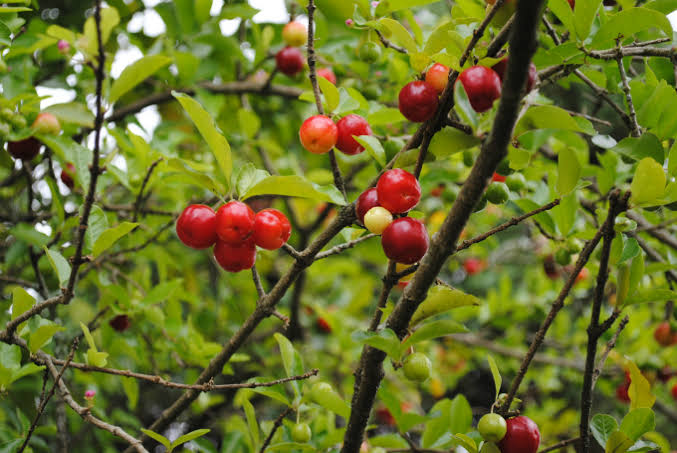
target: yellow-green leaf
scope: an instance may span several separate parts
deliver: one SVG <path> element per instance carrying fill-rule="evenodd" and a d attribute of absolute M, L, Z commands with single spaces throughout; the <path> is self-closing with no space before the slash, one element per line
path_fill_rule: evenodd
<path fill-rule="evenodd" d="M 637 366 L 633 362 L 628 360 L 627 365 L 630 371 L 631 377 L 631 381 L 628 392 L 631 402 L 631 409 L 644 408 L 651 408 L 655 402 L 656 398 L 651 392 L 651 387 L 649 382 L 642 374 Z"/>
<path fill-rule="evenodd" d="M 576 186 L 581 175 L 581 166 L 574 151 L 569 148 L 564 148 L 559 152 L 558 161 L 558 168 L 557 191 L 560 196 L 570 193 Z"/>
<path fill-rule="evenodd" d="M 418 307 L 411 320 L 410 325 L 415 326 L 423 320 L 440 314 L 459 307 L 468 306 L 475 306 L 479 305 L 480 301 L 477 297 L 467 294 L 457 289 L 446 287 L 438 284 L 430 289 L 426 298 Z"/>
<path fill-rule="evenodd" d="M 112 84 L 109 95 L 109 100 L 112 104 L 121 97 L 160 69 L 170 64 L 173 60 L 167 56 L 159 55 L 152 55 L 141 58 L 125 68 L 118 78 Z"/>
<path fill-rule="evenodd" d="M 666 177 L 662 165 L 651 158 L 647 157 L 640 161 L 635 172 L 631 185 L 631 193 L 632 191 L 631 202 L 638 204 L 648 204 L 660 198 L 665 192 Z"/>
<path fill-rule="evenodd" d="M 320 186 L 311 182 L 300 176 L 291 175 L 287 176 L 269 176 L 259 182 L 247 190 L 245 194 L 241 195 L 242 200 L 259 195 L 276 195 L 297 197 L 314 199 L 318 201 L 325 201 L 340 205 L 345 204 L 345 200 L 335 186 Z"/>
<path fill-rule="evenodd" d="M 34 353 L 44 345 L 51 339 L 53 335 L 60 331 L 66 330 L 65 328 L 56 324 L 52 323 L 47 323 L 42 325 L 41 325 L 34 331 L 30 334 L 28 343 L 31 353 Z"/>
<path fill-rule="evenodd" d="M 99 236 L 94 244 L 92 252 L 95 257 L 98 257 L 102 253 L 113 245 L 121 238 L 133 230 L 139 223 L 123 222 L 122 223 L 105 231 Z"/>
<path fill-rule="evenodd" d="M 43 247 L 47 257 L 52 267 L 55 271 L 58 277 L 60 285 L 63 286 L 68 282 L 70 276 L 71 270 L 70 264 L 68 262 L 59 252 L 50 250 L 45 247 Z"/>
<path fill-rule="evenodd" d="M 31 308 L 35 304 L 35 299 L 27 292 L 22 288 L 17 286 L 13 289 L 12 294 L 12 310 L 11 319 L 13 320 Z"/>
<path fill-rule="evenodd" d="M 378 22 L 388 30 L 389 30 L 392 35 L 391 39 L 398 44 L 402 45 L 408 52 L 417 52 L 417 47 L 416 42 L 403 25 L 397 21 L 389 18 L 383 18 Z"/>
<path fill-rule="evenodd" d="M 338 90 L 335 85 L 324 77 L 317 77 L 318 84 L 324 96 L 327 106 L 328 112 L 333 112 L 339 105 L 340 98 L 340 94 Z"/>

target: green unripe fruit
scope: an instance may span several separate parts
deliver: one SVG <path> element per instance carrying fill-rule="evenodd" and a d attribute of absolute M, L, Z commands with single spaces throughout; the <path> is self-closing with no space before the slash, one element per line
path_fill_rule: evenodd
<path fill-rule="evenodd" d="M 498 442 L 502 440 L 507 431 L 507 423 L 503 417 L 494 413 L 490 413 L 483 416 L 478 423 L 478 430 L 483 439 L 489 442 Z"/>
<path fill-rule="evenodd" d="M 9 121 L 13 118 L 14 114 L 14 111 L 8 108 L 3 108 L 1 109 L 0 110 L 0 119 L 7 121 Z"/>
<path fill-rule="evenodd" d="M 367 63 L 373 63 L 377 61 L 381 56 L 381 49 L 379 45 L 373 42 L 365 42 L 360 48 L 358 53 L 359 59 Z"/>
<path fill-rule="evenodd" d="M 315 401 L 319 401 L 323 400 L 330 395 L 333 394 L 333 389 L 331 385 L 327 383 L 323 382 L 318 382 L 312 387 L 311 392 L 311 398 Z"/>
<path fill-rule="evenodd" d="M 526 180 L 524 176 L 520 173 L 514 173 L 506 177 L 505 182 L 509 189 L 514 192 L 519 192 L 526 188 Z"/>
<path fill-rule="evenodd" d="M 581 252 L 583 248 L 583 245 L 580 240 L 573 238 L 571 238 L 567 240 L 566 245 L 567 250 L 572 254 L 576 254 Z"/>
<path fill-rule="evenodd" d="M 632 220 L 625 217 L 617 217 L 615 220 L 614 230 L 619 233 L 624 232 L 635 230 L 637 226 L 636 222 Z"/>
<path fill-rule="evenodd" d="M 386 141 L 384 145 L 384 149 L 386 153 L 386 158 L 389 162 L 405 145 L 404 141 L 397 139 L 391 139 Z"/>
<path fill-rule="evenodd" d="M 406 378 L 412 381 L 419 382 L 423 382 L 430 377 L 432 369 L 432 363 L 424 353 L 413 353 L 406 358 L 403 366 L 403 370 Z"/>
<path fill-rule="evenodd" d="M 459 187 L 454 184 L 450 184 L 452 185 L 447 186 L 443 192 L 442 193 L 442 197 L 446 202 L 453 203 L 456 199 L 460 191 Z"/>
<path fill-rule="evenodd" d="M 494 182 L 489 185 L 486 192 L 486 196 L 487 200 L 493 204 L 504 204 L 509 198 L 509 191 L 508 186 L 504 183 Z"/>
<path fill-rule="evenodd" d="M 566 249 L 563 248 L 556 251 L 555 256 L 555 261 L 559 264 L 563 266 L 570 264 L 571 260 L 571 256 L 570 252 Z"/>
<path fill-rule="evenodd" d="M 381 96 L 382 92 L 382 91 L 379 85 L 375 84 L 368 84 L 363 88 L 362 93 L 365 97 L 365 98 L 373 100 L 377 99 Z"/>
<path fill-rule="evenodd" d="M 475 207 L 473 211 L 474 212 L 478 212 L 484 209 L 487 205 L 487 198 L 485 193 Z"/>
<path fill-rule="evenodd" d="M 510 164 L 508 159 L 504 157 L 504 159 L 500 161 L 496 169 L 496 173 L 501 174 L 499 175 L 506 176 L 511 175 L 515 171 L 510 168 Z"/>
<path fill-rule="evenodd" d="M 10 119 L 11 124 L 17 129 L 22 129 L 26 127 L 27 123 L 26 118 L 20 115 L 13 115 Z"/>
<path fill-rule="evenodd" d="M 310 441 L 312 434 L 311 429 L 307 423 L 299 423 L 294 426 L 291 433 L 291 436 L 294 441 L 300 443 L 306 443 Z"/>
<path fill-rule="evenodd" d="M 0 137 L 4 138 L 8 136 L 9 135 L 11 130 L 9 125 L 7 123 L 1 122 L 0 123 Z"/>
<path fill-rule="evenodd" d="M 463 151 L 463 162 L 466 167 L 472 167 L 474 164 L 475 158 L 474 153 L 469 149 L 467 149 Z"/>

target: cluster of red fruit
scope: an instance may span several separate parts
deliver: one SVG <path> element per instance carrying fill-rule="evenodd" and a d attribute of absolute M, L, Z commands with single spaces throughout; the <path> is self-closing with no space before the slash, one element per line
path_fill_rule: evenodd
<path fill-rule="evenodd" d="M 307 118 L 302 125 L 299 131 L 299 136 L 302 144 L 305 149 L 314 154 L 323 154 L 328 152 L 335 147 L 340 151 L 347 155 L 353 155 L 361 153 L 366 149 L 354 138 L 355 136 L 372 135 L 372 131 L 367 121 L 361 116 L 354 114 L 350 114 L 340 119 L 336 124 L 330 117 L 323 115 L 317 115 Z"/>
<path fill-rule="evenodd" d="M 205 249 L 214 245 L 213 253 L 216 260 L 225 271 L 234 272 L 252 268 L 256 259 L 256 246 L 269 250 L 276 250 L 286 243 L 291 234 L 291 224 L 283 213 L 275 209 L 265 209 L 255 214 L 249 206 L 239 201 L 231 201 L 219 208 L 216 213 L 210 207 L 203 205 L 190 205 L 181 214 L 176 225 L 177 235 L 184 244 L 195 249 Z"/>
<path fill-rule="evenodd" d="M 370 232 L 382 235 L 381 241 L 385 255 L 390 259 L 398 263 L 407 264 L 413 264 L 419 261 L 427 252 L 429 244 L 429 237 L 425 226 L 421 221 L 408 217 L 401 217 L 393 220 L 393 215 L 406 213 L 418 204 L 421 194 L 421 187 L 414 175 L 402 169 L 391 169 L 381 175 L 375 188 L 369 189 L 360 195 L 356 202 L 356 212 L 358 219 Z"/>
<path fill-rule="evenodd" d="M 302 71 L 304 67 L 304 57 L 299 47 L 303 45 L 307 42 L 307 30 L 306 26 L 299 22 L 293 21 L 285 25 L 282 32 L 282 36 L 283 40 L 287 45 L 276 53 L 276 67 L 279 72 L 291 77 L 296 75 Z M 322 68 L 317 70 L 317 75 L 326 79 L 336 85 L 336 77 L 332 70 L 328 68 Z"/>
<path fill-rule="evenodd" d="M 478 430 L 483 439 L 487 442 L 496 444 L 501 453 L 537 453 L 540 442 L 540 433 L 537 424 L 529 418 L 525 416 L 518 416 L 506 420 L 498 414 L 492 413 L 483 416 L 478 423 Z"/>

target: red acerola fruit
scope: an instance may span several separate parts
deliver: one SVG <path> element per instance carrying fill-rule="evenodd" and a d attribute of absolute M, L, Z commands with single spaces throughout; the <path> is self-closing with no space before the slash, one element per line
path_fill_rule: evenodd
<path fill-rule="evenodd" d="M 390 259 L 398 263 L 407 264 L 413 264 L 417 262 L 424 256 L 428 249 L 429 243 L 429 237 L 425 226 L 421 221 L 407 217 L 403 217 L 395 220 L 382 232 L 382 245 L 385 255 Z"/>
<path fill-rule="evenodd" d="M 503 83 L 508 64 L 508 57 L 505 57 L 493 66 L 492 68 L 496 73 L 499 77 L 502 83 Z M 527 83 L 527 92 L 531 91 L 535 85 L 537 78 L 537 70 L 536 66 L 530 62 Z"/>
<path fill-rule="evenodd" d="M 468 275 L 474 275 L 482 271 L 486 267 L 486 263 L 482 260 L 478 258 L 468 258 L 463 262 L 463 266 L 465 271 Z"/>
<path fill-rule="evenodd" d="M 345 154 L 350 155 L 358 154 L 364 151 L 364 147 L 355 140 L 352 136 L 372 135 L 372 131 L 366 119 L 356 114 L 351 114 L 344 117 L 336 124 L 338 132 L 338 138 L 336 144 L 336 148 Z"/>
<path fill-rule="evenodd" d="M 255 215 L 254 232 L 254 241 L 257 246 L 269 250 L 275 250 L 280 248 L 289 238 L 291 234 L 291 226 L 287 217 L 281 211 L 274 209 L 264 209 Z"/>
<path fill-rule="evenodd" d="M 38 114 L 32 125 L 32 127 L 37 133 L 42 134 L 49 134 L 58 135 L 61 130 L 61 126 L 57 118 L 52 114 L 47 112 L 43 112 Z"/>
<path fill-rule="evenodd" d="M 293 21 L 286 24 L 283 28 L 282 33 L 282 37 L 286 44 L 297 47 L 302 45 L 307 42 L 307 37 L 308 31 L 306 26 L 299 22 Z"/>
<path fill-rule="evenodd" d="M 552 280 L 556 279 L 560 276 L 560 272 L 553 255 L 549 255 L 544 258 L 543 264 L 543 268 L 546 276 Z"/>
<path fill-rule="evenodd" d="M 356 201 L 356 214 L 358 219 L 362 224 L 364 221 L 364 216 L 371 208 L 375 207 L 380 206 L 378 199 L 377 188 L 370 188 L 361 194 Z"/>
<path fill-rule="evenodd" d="M 189 247 L 196 249 L 204 249 L 209 247 L 215 243 L 217 239 L 216 228 L 216 216 L 213 210 L 208 206 L 198 204 L 187 206 L 177 220 L 176 231 L 179 238 L 183 243 Z"/>
<path fill-rule="evenodd" d="M 126 314 L 122 314 L 116 316 L 109 321 L 109 325 L 115 330 L 119 332 L 123 332 L 129 328 L 131 324 L 130 318 Z"/>
<path fill-rule="evenodd" d="M 399 109 L 403 116 L 413 122 L 424 122 L 432 118 L 439 106 L 438 92 L 432 85 L 424 81 L 413 81 L 404 86 L 399 93 Z"/>
<path fill-rule="evenodd" d="M 619 385 L 616 389 L 616 396 L 619 401 L 625 403 L 630 403 L 630 399 L 628 391 L 629 391 L 629 384 L 630 383 L 626 382 L 624 383 Z"/>
<path fill-rule="evenodd" d="M 448 83 L 450 68 L 444 65 L 439 63 L 435 63 L 432 67 L 430 67 L 426 73 L 425 77 L 425 81 L 431 85 L 438 93 L 442 93 L 446 87 Z"/>
<path fill-rule="evenodd" d="M 462 83 L 472 107 L 476 112 L 481 113 L 491 109 L 494 101 L 500 97 L 501 93 L 501 81 L 498 75 L 493 69 L 483 66 L 474 66 L 463 71 L 460 75 L 458 80 Z"/>
<path fill-rule="evenodd" d="M 506 177 L 495 172 L 494 173 L 492 177 L 492 182 L 504 182 L 506 181 Z"/>
<path fill-rule="evenodd" d="M 60 175 L 60 179 L 71 191 L 74 187 L 74 181 L 76 169 L 73 163 L 68 162 L 62 169 Z"/>
<path fill-rule="evenodd" d="M 249 239 L 237 245 L 231 245 L 218 239 L 213 250 L 214 256 L 221 267 L 228 272 L 239 272 L 253 267 L 256 259 L 256 247 L 253 240 Z"/>
<path fill-rule="evenodd" d="M 384 407 L 380 407 L 375 411 L 375 415 L 377 419 L 383 424 L 391 426 L 396 426 L 396 421 L 394 417 L 388 408 Z"/>
<path fill-rule="evenodd" d="M 34 137 L 29 137 L 25 139 L 13 142 L 8 142 L 8 151 L 10 155 L 16 159 L 27 161 L 31 160 L 38 155 L 42 144 Z"/>
<path fill-rule="evenodd" d="M 665 347 L 677 344 L 677 332 L 673 331 L 669 322 L 664 320 L 663 322 L 659 323 L 654 332 L 654 338 L 660 345 Z"/>
<path fill-rule="evenodd" d="M 575 0 L 568 0 L 568 2 L 572 10 L 575 8 Z"/>
<path fill-rule="evenodd" d="M 317 319 L 317 326 L 319 330 L 325 333 L 331 333 L 332 329 L 330 325 L 326 320 L 326 319 L 320 317 L 320 318 Z"/>
<path fill-rule="evenodd" d="M 505 435 L 498 445 L 502 453 L 537 453 L 540 442 L 540 433 L 535 422 L 524 416 L 519 416 L 506 420 L 507 426 L 507 431 Z"/>
<path fill-rule="evenodd" d="M 379 204 L 394 214 L 405 213 L 417 205 L 421 196 L 421 188 L 419 183 L 414 175 L 402 169 L 396 168 L 384 172 L 379 179 L 376 187 Z"/>
<path fill-rule="evenodd" d="M 317 70 L 317 75 L 318 77 L 322 77 L 329 81 L 336 86 L 337 80 L 336 76 L 331 68 L 321 68 Z"/>
<path fill-rule="evenodd" d="M 338 129 L 336 125 L 329 117 L 322 115 L 316 115 L 306 119 L 299 130 L 299 134 L 302 145 L 305 149 L 314 154 L 323 154 L 328 152 L 336 145 L 338 138 Z"/>
<path fill-rule="evenodd" d="M 589 272 L 587 268 L 582 268 L 581 270 L 576 277 L 574 283 L 578 283 L 582 281 L 587 279 L 589 276 Z"/>
<path fill-rule="evenodd" d="M 297 47 L 285 47 L 276 53 L 276 66 L 279 71 L 288 76 L 293 76 L 301 72 L 304 66 L 304 58 L 302 53 Z"/>
<path fill-rule="evenodd" d="M 671 389 L 671 394 L 673 398 L 673 399 L 677 400 L 677 384 L 674 384 Z"/>
<path fill-rule="evenodd" d="M 251 237 L 254 231 L 255 215 L 251 208 L 244 203 L 237 201 L 231 201 L 219 208 L 216 213 L 216 223 L 215 221 L 216 234 L 221 241 L 233 246 L 241 245 L 246 240 Z"/>

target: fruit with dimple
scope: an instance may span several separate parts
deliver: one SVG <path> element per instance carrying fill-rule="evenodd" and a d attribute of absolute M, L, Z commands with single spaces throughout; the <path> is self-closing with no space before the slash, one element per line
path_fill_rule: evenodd
<path fill-rule="evenodd" d="M 253 234 L 254 241 L 257 246 L 269 250 L 274 250 L 278 249 L 287 242 L 291 234 L 291 226 L 287 217 L 281 211 L 274 209 L 264 209 L 255 215 Z"/>
<path fill-rule="evenodd" d="M 497 73 L 490 68 L 483 66 L 474 66 L 463 71 L 460 75 L 458 80 L 462 83 L 472 107 L 476 112 L 481 113 L 491 109 L 495 100 L 499 98 L 501 94 L 501 81 Z"/>
<path fill-rule="evenodd" d="M 501 442 L 507 431 L 507 424 L 505 419 L 498 414 L 490 413 L 485 415 L 478 421 L 478 431 L 484 440 L 490 442 Z"/>
<path fill-rule="evenodd" d="M 338 134 L 336 145 L 337 149 L 345 154 L 350 155 L 358 154 L 364 151 L 364 147 L 352 137 L 355 136 L 372 135 L 372 131 L 367 121 L 361 116 L 355 114 L 351 114 L 344 117 L 336 123 Z"/>
<path fill-rule="evenodd" d="M 276 66 L 279 71 L 288 76 L 293 76 L 301 72 L 304 66 L 304 58 L 302 53 L 297 47 L 285 47 L 276 53 Z"/>
<path fill-rule="evenodd" d="M 536 67 L 532 62 L 529 66 L 527 83 L 526 84 L 527 92 L 532 91 L 536 83 L 538 72 Z M 507 68 L 508 64 L 508 57 L 501 60 L 492 67 L 499 77 L 502 84 L 504 81 Z"/>
<path fill-rule="evenodd" d="M 508 187 L 511 191 L 518 192 L 522 191 L 526 186 L 526 180 L 524 176 L 520 173 L 514 173 L 506 177 L 505 182 Z"/>
<path fill-rule="evenodd" d="M 380 234 L 393 222 L 393 216 L 387 209 L 377 206 L 370 209 L 364 216 L 364 225 L 371 233 Z"/>
<path fill-rule="evenodd" d="M 432 118 L 437 110 L 439 105 L 438 92 L 432 85 L 424 81 L 413 81 L 404 86 L 400 91 L 398 99 L 399 103 L 399 109 L 404 117 L 413 122 L 424 122 Z"/>
<path fill-rule="evenodd" d="M 414 175 L 402 169 L 396 168 L 384 172 L 379 179 L 376 187 L 379 204 L 393 214 L 405 213 L 416 206 L 420 200 L 421 192 L 420 184 Z"/>
<path fill-rule="evenodd" d="M 301 46 L 307 42 L 307 36 L 308 32 L 306 26 L 299 22 L 293 21 L 286 24 L 283 28 L 282 33 L 282 37 L 286 44 L 290 46 L 296 47 Z"/>
<path fill-rule="evenodd" d="M 16 159 L 27 161 L 29 161 L 39 154 L 41 144 L 35 137 L 29 137 L 20 141 L 8 142 L 8 151 L 10 155 Z"/>
<path fill-rule="evenodd" d="M 300 140 L 305 149 L 314 154 L 323 154 L 328 152 L 336 145 L 338 138 L 338 129 L 336 125 L 329 117 L 322 115 L 315 115 L 305 120 L 299 131 Z"/>
<path fill-rule="evenodd" d="M 358 220 L 362 223 L 364 223 L 364 217 L 369 210 L 376 206 L 380 206 L 378 199 L 377 188 L 370 188 L 364 192 L 357 198 L 355 206 L 356 213 Z"/>
<path fill-rule="evenodd" d="M 38 114 L 31 127 L 39 134 L 47 134 L 58 135 L 61 131 L 61 126 L 57 118 L 52 114 L 48 112 L 43 112 Z"/>
<path fill-rule="evenodd" d="M 216 224 L 216 215 L 210 207 L 205 205 L 197 204 L 186 207 L 177 220 L 176 231 L 179 238 L 186 246 L 196 249 L 204 249 L 213 245 L 217 241 Z"/>
<path fill-rule="evenodd" d="M 324 78 L 336 86 L 337 80 L 336 76 L 331 68 L 321 68 L 317 70 L 317 75 L 318 77 L 322 77 Z"/>
<path fill-rule="evenodd" d="M 677 344 L 677 332 L 673 331 L 669 321 L 660 322 L 654 331 L 654 338 L 660 345 L 665 347 Z"/>
<path fill-rule="evenodd" d="M 507 429 L 505 435 L 498 445 L 502 453 L 537 453 L 540 442 L 540 433 L 535 422 L 525 416 L 519 416 L 506 420 Z"/>
<path fill-rule="evenodd" d="M 509 197 L 509 190 L 506 184 L 501 182 L 493 182 L 488 186 L 486 193 L 487 200 L 493 204 L 503 204 L 508 201 Z"/>
<path fill-rule="evenodd" d="M 405 360 L 403 366 L 403 371 L 406 378 L 415 382 L 424 382 L 430 377 L 432 369 L 432 364 L 429 358 L 423 353 L 418 352 L 409 355 Z"/>
<path fill-rule="evenodd" d="M 74 181 L 76 169 L 73 163 L 68 162 L 62 169 L 60 175 L 60 179 L 71 191 L 74 187 Z"/>
<path fill-rule="evenodd" d="M 241 242 L 239 245 L 232 245 L 217 239 L 213 252 L 215 257 L 219 265 L 225 270 L 231 272 L 239 272 L 253 267 L 256 259 L 256 247 L 252 239 Z"/>
<path fill-rule="evenodd" d="M 417 262 L 424 256 L 428 249 L 429 243 L 428 235 L 425 226 L 421 221 L 407 217 L 403 217 L 395 220 L 382 232 L 382 245 L 385 255 L 390 259 L 396 262 L 406 264 L 413 264 Z"/>
<path fill-rule="evenodd" d="M 426 73 L 425 81 L 435 88 L 438 93 L 442 93 L 446 87 L 448 83 L 450 68 L 440 63 L 436 63 L 430 67 Z"/>
<path fill-rule="evenodd" d="M 291 436 L 294 442 L 305 443 L 309 442 L 312 436 L 312 432 L 311 429 L 307 423 L 298 423 L 292 428 Z"/>
<path fill-rule="evenodd" d="M 217 209 L 216 215 L 216 233 L 220 241 L 232 246 L 240 246 L 243 242 L 251 237 L 254 232 L 255 214 L 249 206 L 239 201 L 231 201 Z"/>

